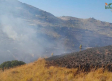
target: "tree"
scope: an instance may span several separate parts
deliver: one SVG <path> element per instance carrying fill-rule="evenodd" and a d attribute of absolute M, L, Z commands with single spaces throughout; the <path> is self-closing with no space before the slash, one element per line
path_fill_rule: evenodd
<path fill-rule="evenodd" d="M 53 53 L 50 55 L 53 56 Z"/>
<path fill-rule="evenodd" d="M 25 63 L 26 62 L 20 61 L 19 60 L 19 65 L 24 65 Z"/>
<path fill-rule="evenodd" d="M 82 46 L 81 44 L 79 47 L 81 52 Z"/>
<path fill-rule="evenodd" d="M 18 66 L 19 64 L 17 60 L 13 60 L 11 63 L 12 67 Z"/>
<path fill-rule="evenodd" d="M 13 60 L 11 63 L 12 67 L 13 67 L 25 64 L 25 62 L 16 60 Z"/>
<path fill-rule="evenodd" d="M 10 69 L 8 68 L 12 67 L 10 60 L 9 62 L 8 60 L 5 64 L 5 68 Z"/>

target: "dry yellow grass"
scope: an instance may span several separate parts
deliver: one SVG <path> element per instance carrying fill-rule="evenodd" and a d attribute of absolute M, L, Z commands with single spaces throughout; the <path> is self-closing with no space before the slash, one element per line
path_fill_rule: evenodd
<path fill-rule="evenodd" d="M 100 69 L 99 69 L 95 71 L 91 71 L 91 72 L 84 74 L 86 73 L 83 73 L 77 74 L 77 69 L 71 69 L 60 67 L 56 67 L 52 66 L 48 67 L 45 67 L 45 60 L 43 59 L 38 59 L 38 60 L 32 63 L 31 63 L 24 65 L 14 68 L 8 69 L 10 70 L 5 70 L 4 72 L 0 71 L 0 81 L 112 81 L 112 73 L 107 71 L 103 72 L 101 67 Z"/>

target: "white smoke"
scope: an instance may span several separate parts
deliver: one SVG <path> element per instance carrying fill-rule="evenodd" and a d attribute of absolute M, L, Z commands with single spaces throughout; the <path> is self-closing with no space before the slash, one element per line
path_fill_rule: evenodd
<path fill-rule="evenodd" d="M 43 34 L 47 34 L 41 29 L 37 27 L 39 26 L 33 26 L 29 25 L 29 22 L 25 21 L 24 17 L 19 17 L 14 15 L 19 14 L 20 16 L 20 11 L 12 8 L 11 7 L 7 9 L 6 8 L 7 13 L 0 15 L 0 30 L 5 37 L 4 39 L 0 36 L 1 37 L 0 41 L 1 45 L 0 43 L 0 48 L 3 50 L 1 51 L 0 49 L 0 53 L 2 52 L 5 55 L 1 55 L 1 53 L 0 56 L 3 56 L 3 59 L 6 60 L 15 60 L 13 59 L 21 60 L 26 62 L 30 62 L 37 59 L 37 58 L 45 56 L 50 56 L 52 52 L 56 55 L 63 54 L 61 53 L 66 53 L 65 49 L 63 48 L 65 47 L 62 40 L 58 39 L 54 41 L 47 39 L 48 38 L 42 35 Z M 15 0 L 13 2 L 14 5 L 15 3 L 16 2 L 16 6 L 17 5 L 22 8 L 19 2 L 18 4 Z M 3 5 L 1 6 L 4 7 L 7 5 L 5 4 Z M 13 10 L 13 12 L 17 12 L 15 13 L 10 12 Z M 3 61 L 2 59 L 1 63 Z M 52 50 L 49 50 L 50 49 Z M 55 49 L 57 50 L 54 50 Z M 7 58 L 9 59 L 6 59 Z"/>

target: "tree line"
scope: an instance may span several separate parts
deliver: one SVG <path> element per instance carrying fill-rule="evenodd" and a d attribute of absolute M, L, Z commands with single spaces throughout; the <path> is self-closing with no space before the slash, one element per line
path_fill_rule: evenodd
<path fill-rule="evenodd" d="M 8 69 L 13 67 L 18 66 L 25 64 L 27 64 L 25 62 L 16 60 L 11 60 L 13 61 L 9 61 L 3 62 L 0 66 L 0 67 L 4 72 L 4 69 Z"/>

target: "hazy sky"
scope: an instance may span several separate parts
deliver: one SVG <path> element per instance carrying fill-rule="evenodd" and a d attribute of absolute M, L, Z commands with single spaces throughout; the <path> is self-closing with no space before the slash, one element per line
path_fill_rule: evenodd
<path fill-rule="evenodd" d="M 99 20 L 110 22 L 112 23 L 112 9 L 105 9 L 105 3 L 112 3 L 112 0 L 18 0 L 20 1 L 31 5 L 43 10 L 51 13 L 56 16 L 71 16 L 79 18 L 88 18 L 92 17 Z"/>

